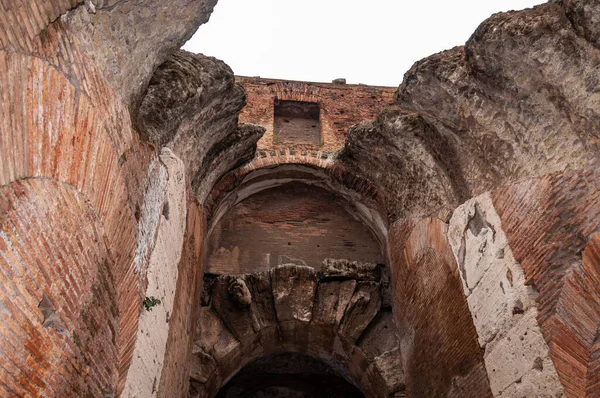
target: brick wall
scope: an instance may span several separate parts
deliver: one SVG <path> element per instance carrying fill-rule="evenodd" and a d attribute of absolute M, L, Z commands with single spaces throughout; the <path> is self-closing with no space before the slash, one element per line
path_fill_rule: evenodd
<path fill-rule="evenodd" d="M 75 5 L 61 2 L 44 7 L 28 2 L 27 7 L 13 9 L 0 17 L 0 30 L 5 37 L 0 38 L 4 47 L 0 50 L 0 84 L 3 88 L 4 100 L 0 102 L 0 187 L 27 178 L 45 178 L 70 185 L 85 198 L 103 226 L 103 232 L 98 239 L 105 242 L 111 260 L 108 266 L 116 285 L 111 297 L 116 299 L 119 314 L 113 336 L 105 341 L 118 349 L 116 366 L 109 356 L 99 355 L 84 366 L 74 364 L 83 384 L 86 372 L 115 372 L 119 377 L 119 383 L 110 381 L 108 389 L 118 391 L 123 386 L 133 351 L 139 313 L 141 297 L 145 289 L 145 281 L 140 277 L 133 261 L 139 236 L 137 221 L 149 177 L 148 166 L 154 155 L 149 147 L 139 143 L 131 127 L 128 110 L 103 78 L 89 57 L 82 52 L 78 44 L 60 18 L 46 26 L 44 22 Z M 26 11 L 28 6 L 50 13 L 37 19 L 35 30 L 19 29 L 20 24 L 3 19 L 16 10 Z M 39 391 L 55 391 L 50 395 L 69 395 L 71 391 L 79 391 L 74 395 L 100 394 L 98 385 L 90 381 L 89 386 L 79 385 L 78 389 L 61 384 L 52 387 L 38 382 Z M 27 368 L 15 366 L 2 375 L 2 382 L 29 379 Z M 95 332 L 74 325 L 77 336 L 68 337 L 71 341 L 93 341 Z M 82 291 L 66 290 L 64 294 L 81 305 L 84 295 Z M 32 336 L 41 332 L 39 323 L 26 330 Z M 38 197 L 53 200 L 52 194 L 41 189 Z M 108 319 L 99 319 L 97 324 L 111 324 Z M 83 251 L 94 243 L 80 244 Z M 40 265 L 42 272 L 48 272 L 48 265 Z M 2 269 L 11 277 L 10 267 Z M 6 214 L 7 209 L 1 209 L 0 218 Z M 16 354 L 26 358 L 26 354 L 16 350 Z M 73 240 L 66 234 L 64 242 Z M 77 229 L 68 229 L 75 235 Z M 70 356 L 60 359 L 68 362 Z"/>
<path fill-rule="evenodd" d="M 600 329 L 600 295 L 598 291 L 600 272 L 598 257 L 598 220 L 600 216 L 600 171 L 593 169 L 556 173 L 499 189 L 492 193 L 492 200 L 500 218 L 514 257 L 523 267 L 526 283 L 534 286 L 539 293 L 537 300 L 539 314 L 537 318 L 567 397 L 594 397 L 600 394 L 599 372 L 600 360 L 598 353 Z"/>
<path fill-rule="evenodd" d="M 393 310 L 400 337 L 400 346 L 403 354 L 407 396 L 422 397 L 468 397 L 479 398 L 492 396 L 481 350 L 477 340 L 477 335 L 462 287 L 456 263 L 446 237 L 447 225 L 436 219 L 425 219 L 413 222 L 398 222 L 390 228 L 388 252 L 392 274 Z"/>
<path fill-rule="evenodd" d="M 322 189 L 301 184 L 287 184 L 275 189 L 267 190 L 254 195 L 232 208 L 216 225 L 209 239 L 209 258 L 205 272 L 223 274 L 232 274 L 261 271 L 280 264 L 290 263 L 303 264 L 319 269 L 324 258 L 337 258 L 378 263 L 384 263 L 379 244 L 370 231 L 361 223 L 350 216 L 343 208 L 343 204 L 333 195 Z"/>
<path fill-rule="evenodd" d="M 379 113 L 387 106 L 392 105 L 395 87 L 381 87 L 325 83 L 316 83 L 236 76 L 236 81 L 244 86 L 247 96 L 247 104 L 240 116 L 240 122 L 259 125 L 265 128 L 266 132 L 258 144 L 258 149 L 289 148 L 334 151 L 339 150 L 343 146 L 347 129 L 352 125 L 369 120 L 374 120 Z M 274 109 L 276 99 L 286 101 L 299 101 L 316 103 L 320 104 L 320 117 L 322 144 L 306 144 L 278 142 L 274 137 Z"/>
<path fill-rule="evenodd" d="M 104 238 L 104 227 L 84 196 L 68 185 L 44 177 L 13 182 L 0 188 L 0 364 L 0 397 L 31 396 L 104 396 L 115 392 L 119 360 L 117 347 L 118 327 L 118 312 L 114 263 Z"/>

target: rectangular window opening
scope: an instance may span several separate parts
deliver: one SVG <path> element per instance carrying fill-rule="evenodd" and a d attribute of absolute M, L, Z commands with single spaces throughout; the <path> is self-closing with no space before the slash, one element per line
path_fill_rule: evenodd
<path fill-rule="evenodd" d="M 320 117 L 320 107 L 319 103 L 296 101 L 276 100 L 274 106 L 274 144 L 293 144 L 316 145 L 322 145 L 322 141 Z"/>

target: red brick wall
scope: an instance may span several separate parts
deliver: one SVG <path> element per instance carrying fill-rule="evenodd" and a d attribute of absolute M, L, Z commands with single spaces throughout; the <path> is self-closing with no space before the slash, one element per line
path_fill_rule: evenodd
<path fill-rule="evenodd" d="M 261 271 L 282 263 L 295 262 L 302 265 L 301 259 L 307 265 L 319 269 L 324 258 L 342 258 L 353 260 L 383 263 L 380 247 L 373 235 L 365 226 L 351 217 L 333 195 L 322 189 L 300 184 L 288 184 L 278 188 L 261 192 L 238 204 L 225 215 L 215 227 L 209 239 L 209 258 L 206 273 L 233 274 Z"/>
<path fill-rule="evenodd" d="M 389 232 L 388 253 L 391 264 L 394 313 L 403 352 L 407 397 L 433 397 L 480 398 L 492 396 L 481 350 L 477 340 L 477 335 L 466 300 L 454 257 L 446 238 L 447 225 L 436 219 L 425 219 L 414 222 L 400 222 L 393 225 Z"/>
<path fill-rule="evenodd" d="M 137 240 L 138 229 L 136 214 L 145 193 L 148 165 L 153 154 L 149 148 L 140 144 L 132 130 L 128 110 L 102 77 L 89 57 L 82 52 L 77 42 L 59 19 L 47 26 L 37 25 L 34 31 L 18 29 L 0 18 L 0 40 L 6 48 L 0 50 L 0 85 L 7 100 L 0 101 L 0 186 L 25 178 L 42 177 L 69 184 L 85 197 L 103 224 L 107 248 L 112 259 L 110 270 L 114 278 L 119 316 L 114 338 L 119 352 L 118 373 L 120 377 L 117 392 L 124 383 L 134 346 L 140 306 L 141 296 L 145 288 L 133 261 Z M 98 355 L 95 362 L 90 362 L 89 369 L 80 366 L 80 373 L 113 366 L 108 357 Z M 0 375 L 1 382 L 10 377 L 16 380 L 27 377 L 25 370 L 14 366 L 7 375 Z M 58 13 L 73 6 L 56 1 L 52 13 Z M 93 338 L 83 328 L 78 338 L 82 341 Z M 63 393 L 60 389 L 50 395 L 69 395 L 69 388 Z M 41 22 L 54 18 L 49 14 L 35 22 Z M 40 197 L 47 196 L 51 197 L 51 193 L 40 193 Z M 78 292 L 68 291 L 74 297 L 78 297 Z M 86 395 L 82 386 L 78 395 Z M 38 6 L 39 11 L 52 9 Z M 33 329 L 29 329 L 29 334 L 38 333 Z"/>
<path fill-rule="evenodd" d="M 247 94 L 247 104 L 240 116 L 240 123 L 256 124 L 266 128 L 266 132 L 258 145 L 258 149 L 267 149 L 289 147 L 329 151 L 339 150 L 343 146 L 347 129 L 352 125 L 365 121 L 375 119 L 382 109 L 392 104 L 395 87 L 379 87 L 360 85 L 349 85 L 325 83 L 316 83 L 270 79 L 237 76 L 236 81 L 243 85 Z M 320 117 L 323 145 L 296 144 L 292 145 L 274 142 L 274 107 L 275 99 L 291 101 L 316 102 L 321 106 Z"/>
<path fill-rule="evenodd" d="M 114 393 L 118 374 L 118 313 L 113 259 L 108 250 L 104 227 L 84 196 L 69 185 L 42 178 L 15 181 L 0 188 L 0 364 L 0 397 L 35 396 L 104 396 Z"/>

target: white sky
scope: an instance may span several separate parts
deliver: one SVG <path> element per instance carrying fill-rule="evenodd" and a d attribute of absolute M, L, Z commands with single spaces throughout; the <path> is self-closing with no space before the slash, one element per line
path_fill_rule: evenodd
<path fill-rule="evenodd" d="M 546 1 L 537 0 L 362 0 L 219 0 L 209 22 L 201 27 L 183 48 L 189 51 L 214 56 L 223 60 L 239 75 L 326 82 L 339 77 L 345 77 L 349 83 L 395 86 L 400 84 L 404 74 L 414 62 L 431 54 L 463 44 L 481 22 L 495 12 L 527 8 Z"/>

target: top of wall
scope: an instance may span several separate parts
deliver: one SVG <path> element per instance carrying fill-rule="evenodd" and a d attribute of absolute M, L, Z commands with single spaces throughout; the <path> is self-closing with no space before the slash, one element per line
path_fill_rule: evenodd
<path fill-rule="evenodd" d="M 337 151 L 343 147 L 348 128 L 354 124 L 375 119 L 380 112 L 385 108 L 392 105 L 396 87 L 369 86 L 361 84 L 342 84 L 309 82 L 253 77 L 236 76 L 236 81 L 245 88 L 247 96 L 247 104 L 240 114 L 240 122 L 259 125 L 267 130 L 258 144 L 258 150 L 292 148 L 325 151 Z M 320 107 L 320 119 L 321 139 L 319 143 L 291 143 L 280 140 L 275 132 L 274 108 L 276 101 L 296 101 L 318 103 Z"/>
<path fill-rule="evenodd" d="M 367 90 L 373 90 L 377 91 L 379 90 L 393 93 L 397 90 L 398 86 L 376 86 L 359 83 L 360 84 L 342 83 L 336 83 L 293 80 L 270 78 L 266 78 L 259 76 L 246 76 L 236 75 L 235 78 L 239 83 L 244 84 L 248 83 L 253 84 L 258 84 L 269 85 L 275 83 L 294 83 L 305 84 L 329 89 L 346 88 L 350 89 L 358 87 L 359 88 L 363 88 Z"/>

